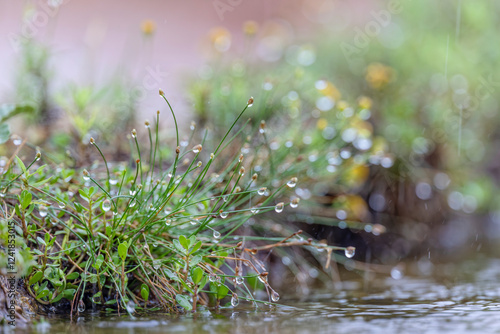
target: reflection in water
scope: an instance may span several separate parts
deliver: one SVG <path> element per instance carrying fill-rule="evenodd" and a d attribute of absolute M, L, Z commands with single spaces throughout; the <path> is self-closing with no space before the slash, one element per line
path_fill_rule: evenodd
<path fill-rule="evenodd" d="M 224 308 L 217 312 L 212 310 L 202 309 L 199 313 L 180 316 L 156 314 L 148 317 L 134 318 L 126 316 L 99 317 L 86 314 L 78 319 L 75 324 L 68 324 L 66 319 L 53 318 L 48 320 L 50 324 L 37 327 L 36 332 L 57 333 L 160 333 L 164 332 L 187 333 L 340 333 L 466 333 L 500 332 L 500 269 L 500 261 L 489 261 L 486 268 L 477 272 L 473 281 L 457 283 L 450 286 L 427 279 L 403 278 L 399 280 L 389 279 L 369 293 L 357 290 L 343 291 L 335 294 L 329 293 L 311 296 L 308 301 L 284 301 L 282 305 L 275 307 L 264 305 L 255 310 L 250 304 L 242 302 L 235 308 Z"/>

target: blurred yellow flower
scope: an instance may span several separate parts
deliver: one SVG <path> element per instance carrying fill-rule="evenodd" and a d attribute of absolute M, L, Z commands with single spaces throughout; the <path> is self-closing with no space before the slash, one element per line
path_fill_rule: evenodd
<path fill-rule="evenodd" d="M 329 81 L 323 81 L 322 84 L 318 90 L 324 95 L 332 98 L 335 100 L 337 100 L 341 98 L 341 94 L 334 84 Z"/>
<path fill-rule="evenodd" d="M 372 88 L 377 89 L 381 89 L 393 80 L 395 75 L 394 71 L 391 67 L 384 65 L 380 63 L 373 63 L 368 66 L 366 70 L 366 74 L 365 78 Z"/>
<path fill-rule="evenodd" d="M 349 107 L 348 103 L 346 101 L 342 100 L 337 103 L 337 105 L 338 109 L 342 111 Z"/>
<path fill-rule="evenodd" d="M 257 32 L 259 27 L 257 22 L 251 20 L 247 20 L 249 21 L 244 22 L 243 26 L 243 30 L 246 35 L 251 36 L 255 35 Z"/>
<path fill-rule="evenodd" d="M 228 50 L 231 44 L 231 36 L 230 32 L 226 29 L 222 27 L 217 27 L 210 30 L 209 34 L 209 38 L 211 43 L 217 52 L 224 52 Z"/>
<path fill-rule="evenodd" d="M 147 35 L 151 35 L 154 33 L 156 29 L 156 25 L 154 21 L 152 20 L 144 20 L 141 25 L 141 29 L 144 34 Z"/>
<path fill-rule="evenodd" d="M 358 187 L 362 185 L 367 179 L 369 175 L 369 170 L 368 166 L 360 164 L 354 164 L 353 166 L 348 169 L 344 175 L 344 180 L 347 185 L 351 187 Z"/>
<path fill-rule="evenodd" d="M 360 96 L 358 100 L 358 105 L 363 109 L 370 109 L 372 105 L 372 100 L 368 97 L 364 96 Z"/>
<path fill-rule="evenodd" d="M 356 220 L 363 221 L 366 217 L 368 213 L 368 206 L 363 198 L 357 195 L 350 194 L 346 194 L 338 197 L 336 201 L 343 209 L 347 211 L 348 216 L 347 218 L 351 220 Z"/>
<path fill-rule="evenodd" d="M 317 127 L 319 130 L 323 130 L 327 127 L 328 123 L 328 122 L 325 118 L 322 118 L 318 119 L 317 123 Z"/>

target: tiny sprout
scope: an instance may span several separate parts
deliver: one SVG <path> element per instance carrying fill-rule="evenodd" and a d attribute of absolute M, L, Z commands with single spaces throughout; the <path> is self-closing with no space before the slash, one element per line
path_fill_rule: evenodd
<path fill-rule="evenodd" d="M 287 186 L 291 188 L 292 188 L 296 186 L 298 180 L 297 177 L 293 177 L 288 181 Z"/>
<path fill-rule="evenodd" d="M 137 187 L 138 190 L 141 190 L 142 188 L 142 184 L 138 184 Z"/>
<path fill-rule="evenodd" d="M 177 146 L 176 151 L 175 151 L 178 156 L 180 153 L 180 146 Z"/>
<path fill-rule="evenodd" d="M 203 145 L 199 144 L 195 146 L 194 146 L 192 150 L 194 154 L 201 152 L 202 148 L 202 146 Z"/>
<path fill-rule="evenodd" d="M 145 122 L 146 123 L 144 123 L 146 128 L 150 128 L 150 123 L 147 119 Z"/>
<path fill-rule="evenodd" d="M 198 161 L 197 166 L 199 169 L 202 165 L 202 162 L 200 161 Z"/>
<path fill-rule="evenodd" d="M 40 160 L 41 156 L 41 152 L 37 151 L 39 152 L 36 152 L 35 160 L 37 161 Z"/>
<path fill-rule="evenodd" d="M 254 101 L 253 97 L 250 97 L 247 103 L 247 104 L 248 107 L 252 107 L 254 102 Z"/>
<path fill-rule="evenodd" d="M 290 206 L 290 207 L 295 208 L 297 208 L 300 201 L 300 198 L 295 198 L 291 201 Z"/>
<path fill-rule="evenodd" d="M 137 132 L 134 128 L 131 132 L 132 138 L 136 138 L 137 136 Z"/>
<path fill-rule="evenodd" d="M 161 114 L 160 113 L 159 109 L 158 111 L 157 109 L 157 115 Z"/>
<path fill-rule="evenodd" d="M 241 192 L 241 187 L 240 186 L 236 186 L 234 190 L 234 192 L 239 193 L 237 192 Z"/>
<path fill-rule="evenodd" d="M 244 157 L 242 153 L 239 157 L 239 162 L 241 163 L 242 162 Z"/>
<path fill-rule="evenodd" d="M 239 173 L 242 177 L 243 176 L 245 172 L 245 168 L 243 167 L 241 167 Z"/>
<path fill-rule="evenodd" d="M 211 152 L 210 157 L 211 160 L 214 159 L 214 153 L 212 153 Z"/>
<path fill-rule="evenodd" d="M 160 89 L 159 90 L 159 94 L 160 96 L 164 96 L 165 95 L 163 91 Z"/>
<path fill-rule="evenodd" d="M 251 181 L 256 181 L 258 177 L 258 174 L 256 173 L 254 173 L 251 178 L 253 180 Z"/>
<path fill-rule="evenodd" d="M 90 144 L 93 145 L 95 144 L 95 140 L 92 136 L 90 139 Z"/>
<path fill-rule="evenodd" d="M 136 159 L 136 164 L 139 164 L 140 163 L 140 159 Z"/>
<path fill-rule="evenodd" d="M 196 122 L 192 121 L 190 126 L 190 130 L 194 131 L 196 127 Z"/>
<path fill-rule="evenodd" d="M 263 120 L 261 120 L 259 132 L 263 134 L 264 134 L 266 130 L 265 131 L 266 126 L 266 122 Z"/>

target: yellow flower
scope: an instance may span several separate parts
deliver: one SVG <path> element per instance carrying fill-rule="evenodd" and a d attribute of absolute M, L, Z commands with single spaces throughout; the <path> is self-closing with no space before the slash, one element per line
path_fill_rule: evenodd
<path fill-rule="evenodd" d="M 369 97 L 363 96 L 361 96 L 358 100 L 358 102 L 359 106 L 363 109 L 370 109 L 372 105 L 372 101 Z"/>
<path fill-rule="evenodd" d="M 355 164 L 347 170 L 344 176 L 344 180 L 346 184 L 350 187 L 352 187 L 356 188 L 362 185 L 367 179 L 369 175 L 369 168 L 365 165 L 359 164 Z"/>
<path fill-rule="evenodd" d="M 141 25 L 141 29 L 144 34 L 147 35 L 151 35 L 154 33 L 156 29 L 156 25 L 154 21 L 152 20 L 144 20 Z"/>
<path fill-rule="evenodd" d="M 329 81 L 327 81 L 325 80 L 322 86 L 318 89 L 323 95 L 331 97 L 335 100 L 337 100 L 341 98 L 341 94 L 334 84 Z"/>
<path fill-rule="evenodd" d="M 244 22 L 243 26 L 243 30 L 246 35 L 251 36 L 255 35 L 257 32 L 259 27 L 257 22 L 251 20 L 247 20 L 249 21 Z"/>
<path fill-rule="evenodd" d="M 349 107 L 348 103 L 346 101 L 342 100 L 337 103 L 337 105 L 338 109 L 342 111 Z"/>
<path fill-rule="evenodd" d="M 230 32 L 226 29 L 222 27 L 217 27 L 212 29 L 209 33 L 209 39 L 216 51 L 220 52 L 224 52 L 228 50 L 231 44 L 231 36 Z"/>
<path fill-rule="evenodd" d="M 373 63 L 368 66 L 366 70 L 366 74 L 365 78 L 372 88 L 377 89 L 381 89 L 389 83 L 393 81 L 395 75 L 394 71 L 391 67 L 384 65 L 380 63 Z"/>
<path fill-rule="evenodd" d="M 319 120 L 318 118 L 317 124 L 317 128 L 320 130 L 324 130 L 328 124 L 328 121 L 324 118 L 320 118 Z"/>

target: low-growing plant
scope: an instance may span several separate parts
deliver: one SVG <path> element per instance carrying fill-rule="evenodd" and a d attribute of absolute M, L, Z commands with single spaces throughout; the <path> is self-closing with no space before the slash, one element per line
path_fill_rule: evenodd
<path fill-rule="evenodd" d="M 188 141 L 181 143 L 175 114 L 164 94 L 159 92 L 169 106 L 175 125 L 176 137 L 170 156 L 162 156 L 160 146 L 166 145 L 159 140 L 159 111 L 154 125 L 146 121 L 144 137 L 133 128 L 130 138 L 134 148 L 135 162 L 106 161 L 104 151 L 93 137 L 89 142 L 103 161 L 79 172 L 63 163 L 56 164 L 39 148 L 29 165 L 23 162 L 28 146 L 20 145 L 14 155 L 6 162 L 0 178 L 2 227 L 9 222 L 15 222 L 18 252 L 34 258 L 35 264 L 27 266 L 20 274 L 26 274 L 27 290 L 41 305 L 65 306 L 69 300 L 71 312 L 83 312 L 86 307 L 103 308 L 113 312 L 125 309 L 129 314 L 140 310 L 195 311 L 198 305 L 219 305 L 227 296 L 233 308 L 242 300 L 258 302 L 253 293 L 254 288 L 265 289 L 270 303 L 277 302 L 280 297 L 267 280 L 272 271 L 257 254 L 293 246 L 302 246 L 327 251 L 329 261 L 334 251 L 344 252 L 347 258 L 354 256 L 354 248 L 333 246 L 300 237 L 302 231 L 295 230 L 284 237 L 280 235 L 261 237 L 246 233 L 250 224 L 254 229 L 259 223 L 252 218 L 256 215 L 267 212 L 280 213 L 298 206 L 298 199 L 284 200 L 289 190 L 297 185 L 299 176 L 279 171 L 273 179 L 259 180 L 254 167 L 258 164 L 266 168 L 270 162 L 255 152 L 260 148 L 245 146 L 245 154 L 228 149 L 241 138 L 243 126 L 237 131 L 233 131 L 243 114 L 253 103 L 252 97 L 215 146 L 207 142 L 208 130 L 204 134 L 200 143 Z M 149 145 L 144 148 L 142 137 Z"/>

